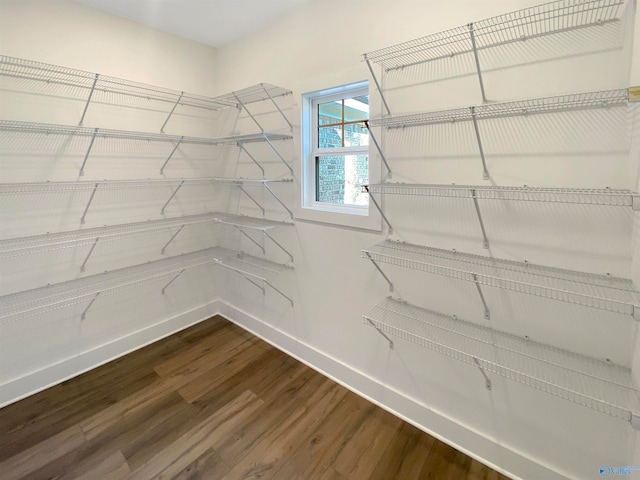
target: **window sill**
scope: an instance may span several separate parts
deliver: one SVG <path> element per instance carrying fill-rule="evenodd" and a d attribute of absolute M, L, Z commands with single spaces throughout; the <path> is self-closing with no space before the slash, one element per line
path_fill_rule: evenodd
<path fill-rule="evenodd" d="M 298 220 L 314 222 L 361 229 L 382 232 L 382 221 L 379 212 L 369 209 L 368 215 L 364 208 L 362 213 L 352 212 L 341 212 L 334 210 L 329 207 L 324 208 L 320 207 L 299 207 L 295 213 L 295 219 Z"/>

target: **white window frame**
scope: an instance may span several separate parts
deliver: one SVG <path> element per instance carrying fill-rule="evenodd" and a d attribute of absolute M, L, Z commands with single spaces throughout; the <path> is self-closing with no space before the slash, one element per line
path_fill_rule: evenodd
<path fill-rule="evenodd" d="M 368 155 L 369 183 L 376 183 L 380 182 L 379 165 L 375 169 L 369 147 L 346 147 L 326 149 L 317 148 L 318 142 L 317 108 L 318 104 L 363 95 L 369 95 L 368 80 L 303 94 L 302 99 L 301 142 L 301 179 L 300 206 L 296 210 L 296 217 L 300 219 L 381 231 L 381 218 L 374 206 L 342 205 L 316 201 L 316 155 L 336 153 L 338 155 L 351 153 Z"/>

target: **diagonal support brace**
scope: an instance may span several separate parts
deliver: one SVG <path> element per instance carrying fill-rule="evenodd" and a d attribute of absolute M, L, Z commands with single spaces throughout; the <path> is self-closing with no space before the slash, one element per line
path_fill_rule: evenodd
<path fill-rule="evenodd" d="M 182 136 L 173 149 L 163 164 L 160 170 L 160 174 L 162 175 L 164 174 L 164 170 L 167 165 L 172 158 L 174 154 L 182 143 L 184 139 L 184 136 Z"/>
<path fill-rule="evenodd" d="M 254 122 L 260 131 L 263 132 L 264 130 L 260 124 L 247 108 L 245 104 L 240 100 L 238 96 L 234 93 L 234 96 L 236 99 L 240 108 L 244 110 Z"/>
<path fill-rule="evenodd" d="M 483 170 L 483 179 L 488 181 L 489 177 L 489 173 L 487 168 L 485 156 L 482 143 L 478 125 L 476 115 L 476 111 L 473 105 L 470 110 L 472 121 L 474 128 L 477 142 L 482 164 Z"/>
<path fill-rule="evenodd" d="M 282 162 L 289 170 L 292 175 L 293 175 L 293 169 L 280 153 L 265 133 L 262 134 L 268 144 L 271 148 L 276 154 Z"/>
<path fill-rule="evenodd" d="M 484 307 L 484 318 L 487 320 L 491 319 L 490 318 L 490 314 L 488 306 L 485 298 L 481 289 L 480 284 L 478 280 L 477 274 L 473 273 L 473 281 L 476 287 Z"/>
<path fill-rule="evenodd" d="M 369 133 L 369 135 L 381 158 L 387 170 L 387 178 L 392 178 L 392 173 L 391 169 L 381 148 L 370 127 L 368 119 L 363 122 Z"/>
<path fill-rule="evenodd" d="M 391 115 L 391 113 L 381 87 L 376 76 L 368 58 L 366 54 L 363 55 L 364 59 L 370 72 L 377 89 L 380 95 L 383 104 L 386 110 L 388 115 Z"/>
<path fill-rule="evenodd" d="M 490 391 L 492 390 L 492 385 L 491 381 L 482 367 L 476 357 L 473 357 L 474 362 L 479 369 L 485 380 L 485 388 Z"/>
<path fill-rule="evenodd" d="M 78 125 L 82 126 L 86 114 L 93 95 L 97 82 L 99 78 L 99 74 L 96 73 L 94 79 L 93 83 L 91 88 L 81 116 L 81 118 Z"/>
<path fill-rule="evenodd" d="M 163 206 L 161 209 L 161 215 L 164 215 L 165 209 L 169 204 L 178 192 L 183 185 L 184 184 L 184 180 L 181 181 L 181 182 L 175 190 L 171 195 L 167 201 Z"/>
<path fill-rule="evenodd" d="M 365 252 L 365 253 L 367 257 L 372 263 L 378 271 L 388 283 L 390 292 L 394 292 L 394 286 L 390 279 L 389 278 L 380 267 L 377 263 L 371 256 L 368 252 Z"/>
<path fill-rule="evenodd" d="M 263 83 L 262 85 L 261 85 L 266 94 L 280 114 L 287 124 L 289 125 L 290 131 L 293 131 L 293 126 L 286 116 L 284 114 L 279 106 L 272 97 Z"/>
<path fill-rule="evenodd" d="M 173 107 L 169 113 L 160 130 L 163 134 L 164 133 L 164 129 L 175 110 L 180 103 L 181 100 L 184 95 L 184 91 L 182 91 Z"/>
<path fill-rule="evenodd" d="M 86 215 L 91 204 L 93 200 L 99 185 L 99 183 L 95 183 L 94 187 L 92 191 L 91 195 L 85 208 L 82 216 L 80 222 L 82 224 L 86 223 L 85 222 Z"/>
<path fill-rule="evenodd" d="M 265 210 L 260 204 L 253 196 L 248 193 L 242 184 L 238 184 L 241 191 L 242 192 L 261 210 L 263 218 L 265 215 Z"/>
<path fill-rule="evenodd" d="M 237 145 L 240 149 L 242 151 L 248 156 L 261 171 L 262 173 L 262 178 L 266 177 L 265 176 L 265 170 L 249 151 L 247 150 L 241 142 L 238 142 Z"/>
<path fill-rule="evenodd" d="M 161 294 L 164 295 L 167 288 L 187 269 L 185 268 L 181 270 L 161 289 Z"/>
<path fill-rule="evenodd" d="M 95 139 L 98 132 L 98 128 L 95 128 L 92 136 L 87 150 L 84 157 L 83 162 L 80 169 L 79 175 L 82 176 L 84 175 L 84 169 L 89 156 L 91 151 L 94 144 Z"/>
<path fill-rule="evenodd" d="M 473 23 L 469 23 L 468 25 L 472 47 L 473 52 L 476 65 L 479 82 L 482 98 L 484 103 L 488 102 L 487 101 L 483 82 L 482 73 L 480 65 L 474 30 Z"/>
<path fill-rule="evenodd" d="M 97 244 L 100 239 L 100 237 L 96 237 L 96 238 L 87 255 L 82 264 L 79 271 L 83 272 L 85 271 L 85 267 Z"/>
<path fill-rule="evenodd" d="M 394 344 L 392 340 L 374 323 L 368 318 L 364 317 L 365 319 L 369 324 L 371 326 L 381 335 L 388 341 L 389 345 L 389 349 L 392 350 L 394 349 Z"/>
<path fill-rule="evenodd" d="M 393 228 L 388 219 L 384 213 L 381 207 L 376 200 L 372 193 L 370 192 L 369 185 L 364 185 L 362 186 L 365 192 L 369 194 L 370 199 L 381 215 L 383 219 L 386 223 L 389 229 L 389 235 L 393 234 Z"/>
<path fill-rule="evenodd" d="M 289 257 L 291 262 L 293 262 L 294 258 L 292 254 L 282 245 L 273 238 L 267 231 L 263 231 L 264 236 L 268 238 L 278 247 Z"/>
<path fill-rule="evenodd" d="M 171 237 L 166 244 L 162 247 L 161 251 L 161 255 L 164 255 L 167 247 L 168 247 L 171 242 L 175 239 L 185 226 L 185 224 L 184 224 L 179 227 L 179 228 Z"/>
<path fill-rule="evenodd" d="M 482 233 L 483 237 L 483 247 L 488 250 L 489 246 L 489 242 L 486 233 L 482 217 L 477 198 L 475 189 L 470 189 L 470 193 L 474 203 L 475 208 L 478 218 Z"/>
<path fill-rule="evenodd" d="M 280 199 L 273 191 L 270 186 L 266 183 L 264 183 L 264 185 L 266 189 L 273 197 L 289 214 L 292 220 L 294 216 L 292 210 L 289 209 Z"/>
<path fill-rule="evenodd" d="M 265 252 L 265 247 L 262 245 L 243 230 L 241 226 L 235 225 L 235 226 L 241 234 L 258 247 L 261 251 L 263 255 L 267 252 Z"/>
<path fill-rule="evenodd" d="M 84 321 L 86 317 L 86 314 L 87 312 L 96 300 L 100 294 L 102 292 L 97 292 L 93 298 L 91 300 L 87 306 L 84 310 L 81 315 L 81 321 Z"/>

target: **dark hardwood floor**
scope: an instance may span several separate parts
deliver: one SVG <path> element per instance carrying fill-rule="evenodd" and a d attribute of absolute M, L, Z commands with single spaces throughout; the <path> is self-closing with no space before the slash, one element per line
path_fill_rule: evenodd
<path fill-rule="evenodd" d="M 379 408 L 220 317 L 214 318 L 0 410 L 0 479 L 21 479 L 192 479 L 375 480 L 411 479 L 494 480 L 507 478 Z"/>

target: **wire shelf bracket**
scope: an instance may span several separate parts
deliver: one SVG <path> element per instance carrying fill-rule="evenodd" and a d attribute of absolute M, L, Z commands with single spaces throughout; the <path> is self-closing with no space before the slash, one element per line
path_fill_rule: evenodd
<path fill-rule="evenodd" d="M 483 101 L 483 102 L 487 102 L 482 75 L 482 74 L 476 41 L 473 23 L 468 24 L 470 38 L 475 62 L 478 76 L 479 84 Z"/>
<path fill-rule="evenodd" d="M 160 212 L 163 216 L 166 208 L 184 184 L 184 180 L 183 179 L 180 183 L 163 206 Z"/>
<path fill-rule="evenodd" d="M 272 237 L 267 231 L 263 231 L 263 235 L 265 236 L 282 251 L 289 257 L 291 262 L 293 263 L 294 259 L 293 255 L 281 244 Z"/>
<path fill-rule="evenodd" d="M 184 136 L 182 136 L 178 141 L 167 158 L 163 164 L 160 169 L 160 175 L 164 175 L 164 170 L 168 163 L 169 163 L 173 156 L 184 140 Z"/>
<path fill-rule="evenodd" d="M 247 155 L 260 170 L 263 178 L 265 177 L 265 171 L 261 164 L 257 161 L 254 157 L 244 146 L 242 142 L 238 142 L 237 145 L 241 151 L 242 151 L 247 154 Z"/>
<path fill-rule="evenodd" d="M 265 210 L 257 200 L 249 193 L 247 191 L 241 183 L 239 186 L 240 191 L 246 195 L 246 196 L 261 210 L 263 218 L 266 214 Z"/>
<path fill-rule="evenodd" d="M 490 391 L 492 390 L 492 384 L 487 374 L 476 357 L 473 357 L 473 361 L 480 371 L 485 380 L 485 388 Z"/>
<path fill-rule="evenodd" d="M 381 268 L 373 257 L 368 253 L 370 252 L 364 252 L 366 256 L 371 262 L 377 270 L 387 282 L 389 286 L 389 291 L 393 293 L 395 289 L 393 283 L 383 270 Z"/>
<path fill-rule="evenodd" d="M 166 291 L 166 290 L 176 279 L 182 275 L 182 273 L 187 269 L 182 269 L 173 277 L 169 281 L 169 282 L 165 284 L 161 290 L 161 294 L 164 295 Z"/>
<path fill-rule="evenodd" d="M 261 83 L 261 86 L 268 98 L 272 103 L 284 120 L 288 125 L 291 132 L 293 132 L 293 126 L 289 120 L 285 115 L 278 104 L 277 103 L 269 92 L 265 85 Z"/>
<path fill-rule="evenodd" d="M 290 219 L 293 219 L 294 217 L 293 211 L 279 198 L 267 183 L 264 184 L 264 185 L 266 189 L 279 204 L 289 213 Z"/>
<path fill-rule="evenodd" d="M 294 300 L 276 287 L 267 279 L 249 272 L 240 268 L 225 263 L 225 260 L 216 260 L 215 264 L 238 274 L 255 285 L 262 290 L 265 295 L 267 286 L 288 301 L 292 308 L 294 305 Z M 260 282 L 264 285 L 262 286 L 255 282 Z"/>
<path fill-rule="evenodd" d="M 91 247 L 80 268 L 80 271 L 83 272 L 85 271 L 85 268 L 88 261 L 98 243 L 100 239 L 100 237 L 96 237 L 94 242 Z"/>
<path fill-rule="evenodd" d="M 95 183 L 91 194 L 87 204 L 81 217 L 80 223 L 83 224 L 85 223 L 86 216 L 90 206 L 93 200 L 98 188 L 100 184 L 99 183 Z"/>
<path fill-rule="evenodd" d="M 487 303 L 476 274 L 473 274 L 473 280 L 484 308 L 484 319 L 486 320 L 490 320 L 490 312 Z"/>
<path fill-rule="evenodd" d="M 394 349 L 394 343 L 392 339 L 385 333 L 374 323 L 369 319 L 365 317 L 365 321 L 371 326 L 382 336 L 388 341 L 389 345 L 389 349 L 392 350 Z"/>
<path fill-rule="evenodd" d="M 164 133 L 164 129 L 169 121 L 171 117 L 180 103 L 183 97 L 185 92 L 181 91 L 178 97 L 178 98 L 170 111 L 166 119 L 160 129 L 160 131 Z"/>
<path fill-rule="evenodd" d="M 185 226 L 185 224 L 182 224 L 178 229 L 171 237 L 162 248 L 161 251 L 161 255 L 165 255 L 166 249 L 173 241 L 183 229 Z"/>
<path fill-rule="evenodd" d="M 90 301 L 81 314 L 81 321 L 83 321 L 86 319 L 86 315 L 88 311 L 97 299 L 99 296 L 101 292 L 97 292 Z"/>
<path fill-rule="evenodd" d="M 246 238 L 260 249 L 263 255 L 267 252 L 265 252 L 265 247 L 244 231 L 242 227 L 235 224 L 235 228 Z"/>
<path fill-rule="evenodd" d="M 83 125 L 84 119 L 86 114 L 93 95 L 97 83 L 99 78 L 99 74 L 97 73 L 96 73 L 86 102 L 80 119 L 79 124 L 81 127 Z"/>
<path fill-rule="evenodd" d="M 489 173 L 487 168 L 485 156 L 480 134 L 476 117 L 476 110 L 474 106 L 470 107 L 471 116 L 473 124 L 477 142 L 482 164 L 483 170 L 483 179 L 488 180 L 489 178 Z"/>
<path fill-rule="evenodd" d="M 483 237 L 483 247 L 488 250 L 489 246 L 489 243 L 486 232 L 483 220 L 478 202 L 478 198 L 477 198 L 475 189 L 471 189 L 471 194 L 481 230 Z"/>
<path fill-rule="evenodd" d="M 363 58 L 367 65 L 377 90 L 381 98 L 383 104 L 388 115 L 392 115 L 388 105 L 382 89 L 376 76 L 366 53 L 365 55 L 364 53 Z"/>
<path fill-rule="evenodd" d="M 373 132 L 372 131 L 368 120 L 365 120 L 364 123 L 369 133 L 369 135 L 375 146 L 387 170 L 387 178 L 392 178 L 392 171 L 386 158 Z"/>
<path fill-rule="evenodd" d="M 372 202 L 381 215 L 388 227 L 388 233 L 389 235 L 393 234 L 393 228 L 389 220 L 385 214 L 383 210 L 377 201 L 372 193 L 369 185 L 361 185 L 365 192 L 369 194 L 369 197 Z"/>
<path fill-rule="evenodd" d="M 79 173 L 80 176 L 84 176 L 84 169 L 91 151 L 94 144 L 95 139 L 98 132 L 98 128 L 95 128 L 88 147 L 83 160 Z"/>

